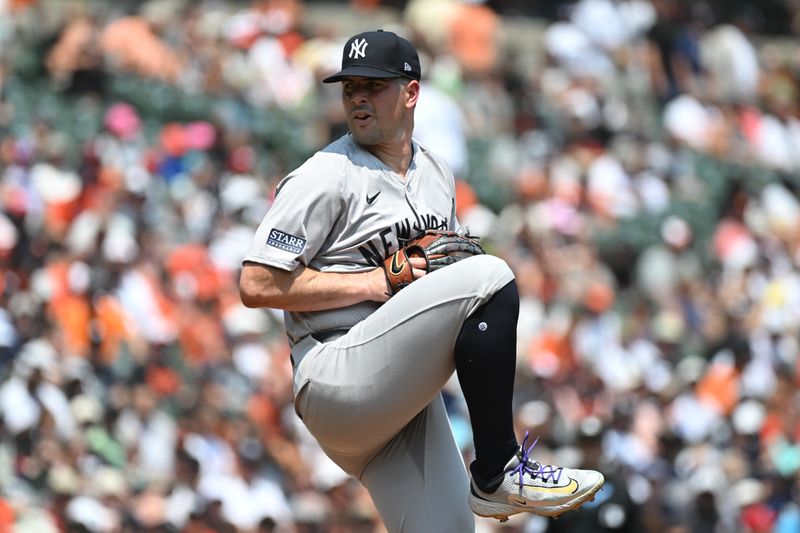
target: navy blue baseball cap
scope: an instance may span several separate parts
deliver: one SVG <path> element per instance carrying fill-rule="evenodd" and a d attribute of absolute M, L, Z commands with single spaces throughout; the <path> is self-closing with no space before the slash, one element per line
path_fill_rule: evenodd
<path fill-rule="evenodd" d="M 350 38 L 345 44 L 342 55 L 342 66 L 339 72 L 322 80 L 325 83 L 339 82 L 346 77 L 353 76 L 373 78 L 391 78 L 404 77 L 414 80 L 420 80 L 421 76 L 419 57 L 415 47 L 407 40 L 389 31 L 378 30 L 361 33 Z"/>

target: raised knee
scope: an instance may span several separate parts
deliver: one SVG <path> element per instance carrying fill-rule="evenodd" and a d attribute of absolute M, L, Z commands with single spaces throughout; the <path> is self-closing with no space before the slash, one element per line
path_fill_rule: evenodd
<path fill-rule="evenodd" d="M 499 257 L 487 254 L 472 257 L 468 260 L 474 264 L 475 268 L 478 268 L 484 276 L 489 278 L 506 279 L 510 280 L 514 278 L 514 274 L 506 261 Z"/>

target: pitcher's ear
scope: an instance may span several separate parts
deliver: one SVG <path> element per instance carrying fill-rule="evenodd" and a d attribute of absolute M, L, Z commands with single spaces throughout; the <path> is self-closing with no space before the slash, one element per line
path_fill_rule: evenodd
<path fill-rule="evenodd" d="M 405 89 L 407 101 L 407 104 L 412 106 L 416 105 L 419 97 L 420 91 L 420 82 L 416 80 L 409 80 L 406 85 Z"/>

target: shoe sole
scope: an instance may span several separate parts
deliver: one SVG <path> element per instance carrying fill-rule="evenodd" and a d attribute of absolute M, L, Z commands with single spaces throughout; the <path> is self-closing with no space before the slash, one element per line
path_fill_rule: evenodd
<path fill-rule="evenodd" d="M 491 512 L 484 514 L 473 509 L 473 513 L 484 518 L 493 518 L 503 522 L 507 521 L 510 516 L 526 512 L 535 514 L 551 518 L 556 518 L 565 512 L 577 509 L 588 501 L 593 501 L 597 492 L 601 489 L 606 479 L 602 479 L 586 492 L 574 500 L 564 504 L 557 506 L 525 507 L 514 507 L 512 512 L 499 512 L 495 513 Z M 499 506 L 512 507 L 507 504 L 494 504 Z M 486 506 L 489 502 L 485 503 L 481 502 L 477 505 Z"/>

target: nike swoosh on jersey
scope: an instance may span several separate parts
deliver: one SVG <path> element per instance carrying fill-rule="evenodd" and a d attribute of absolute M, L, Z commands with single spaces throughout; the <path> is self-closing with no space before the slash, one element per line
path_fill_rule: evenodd
<path fill-rule="evenodd" d="M 402 271 L 405 264 L 405 261 L 404 261 L 398 265 L 397 261 L 398 257 L 397 252 L 392 256 L 392 260 L 390 264 L 390 270 L 391 274 L 396 275 L 401 275 Z"/>
<path fill-rule="evenodd" d="M 367 195 L 366 200 L 368 205 L 371 205 L 377 198 L 381 192 L 382 191 L 379 191 L 372 196 L 369 196 L 368 192 Z"/>
<path fill-rule="evenodd" d="M 564 486 L 537 486 L 526 484 L 525 485 L 533 488 L 539 492 L 555 495 L 568 495 L 576 493 L 579 487 L 577 481 L 570 477 L 570 482 Z"/>

